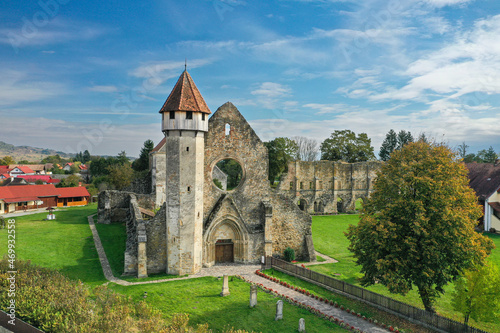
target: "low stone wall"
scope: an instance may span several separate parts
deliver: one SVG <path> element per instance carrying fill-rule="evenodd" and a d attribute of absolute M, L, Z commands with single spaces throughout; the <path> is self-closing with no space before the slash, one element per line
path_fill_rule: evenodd
<path fill-rule="evenodd" d="M 124 222 L 128 220 L 128 215 L 130 207 L 130 196 L 134 194 L 141 207 L 149 209 L 151 205 L 154 205 L 154 195 L 150 194 L 138 194 L 131 192 L 111 190 L 107 190 L 105 191 L 101 191 L 98 196 L 98 214 L 97 223 L 109 224 L 115 222 Z"/>

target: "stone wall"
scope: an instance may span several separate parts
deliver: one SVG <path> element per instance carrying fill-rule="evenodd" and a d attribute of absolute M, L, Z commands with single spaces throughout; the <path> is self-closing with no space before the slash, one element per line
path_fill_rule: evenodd
<path fill-rule="evenodd" d="M 272 253 L 282 255 L 285 248 L 289 246 L 295 249 L 298 257 L 309 259 L 309 254 L 313 248 L 312 243 L 307 241 L 305 236 L 311 234 L 311 217 L 303 213 L 289 199 L 272 193 L 268 180 L 268 153 L 266 147 L 234 105 L 228 102 L 219 108 L 209 120 L 209 130 L 206 136 L 205 145 L 204 225 L 204 264 L 208 266 L 214 263 L 214 250 L 216 242 L 230 230 L 234 236 L 234 253 L 235 261 L 245 263 L 256 263 L 266 252 L 266 243 L 272 242 Z M 243 176 L 239 185 L 231 191 L 223 191 L 214 185 L 212 179 L 213 168 L 222 159 L 233 159 L 242 166 Z M 269 207 L 270 213 L 266 213 L 265 202 Z M 228 126 L 230 132 L 226 134 Z"/>
<path fill-rule="evenodd" d="M 127 221 L 130 207 L 130 196 L 131 194 L 135 195 L 140 206 L 147 209 L 151 209 L 151 205 L 154 201 L 154 195 L 148 194 L 137 194 L 132 192 L 112 190 L 108 190 L 104 191 L 101 191 L 98 196 L 98 216 L 97 223 L 109 224 L 115 222 L 123 222 Z"/>
<path fill-rule="evenodd" d="M 352 163 L 325 161 L 308 162 L 304 161 L 295 161 L 288 164 L 288 173 L 282 175 L 277 191 L 292 200 L 305 211 L 311 214 L 332 214 L 343 212 L 353 211 L 355 206 L 355 201 L 360 198 L 363 199 L 367 198 L 373 190 L 373 183 L 383 163 L 379 161 Z"/>

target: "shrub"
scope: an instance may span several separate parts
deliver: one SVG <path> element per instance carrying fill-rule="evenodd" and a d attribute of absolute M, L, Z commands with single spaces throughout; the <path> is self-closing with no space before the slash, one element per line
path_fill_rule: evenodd
<path fill-rule="evenodd" d="M 287 247 L 284 251 L 284 258 L 287 262 L 291 262 L 291 261 L 295 260 L 295 252 L 293 248 Z"/>
<path fill-rule="evenodd" d="M 72 281 L 57 271 L 36 266 L 26 262 L 16 260 L 17 273 L 15 277 L 16 295 L 16 313 L 19 318 L 47 332 L 83 332 L 178 332 L 169 330 L 167 324 L 163 318 L 160 311 L 152 308 L 144 301 L 134 302 L 130 298 L 116 293 L 104 286 L 100 286 L 91 290 L 79 281 Z M 10 275 L 7 257 L 0 261 L 0 290 L 8 290 L 10 283 L 7 279 Z M 6 309 L 10 300 L 8 292 L 0 293 L 0 308 Z"/>

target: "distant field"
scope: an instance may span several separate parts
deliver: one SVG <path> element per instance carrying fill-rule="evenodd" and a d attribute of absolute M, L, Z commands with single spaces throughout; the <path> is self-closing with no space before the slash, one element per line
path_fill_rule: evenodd
<path fill-rule="evenodd" d="M 359 220 L 359 215 L 333 215 L 329 216 L 313 216 L 312 232 L 315 249 L 322 253 L 339 260 L 339 263 L 310 266 L 310 269 L 359 286 L 358 280 L 361 276 L 360 267 L 356 265 L 354 258 L 347 248 L 349 243 L 344 234 L 350 224 L 356 225 Z M 439 314 L 452 318 L 458 321 L 463 321 L 462 315 L 453 310 L 451 304 L 451 293 L 454 289 L 452 284 L 445 287 L 445 294 L 436 302 L 436 308 Z M 418 307 L 424 308 L 416 290 L 413 290 L 405 296 L 389 293 L 385 287 L 381 285 L 375 285 L 366 288 L 370 290 Z M 496 234 L 485 234 L 495 242 L 496 247 L 489 258 L 500 267 L 500 235 Z M 500 332 L 500 319 L 497 319 L 491 323 L 476 323 L 471 319 L 470 324 L 491 332 Z"/>

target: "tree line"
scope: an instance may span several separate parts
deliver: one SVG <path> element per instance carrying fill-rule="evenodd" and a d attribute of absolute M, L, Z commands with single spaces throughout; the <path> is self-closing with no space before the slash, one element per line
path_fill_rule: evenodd
<path fill-rule="evenodd" d="M 349 163 L 362 162 L 376 160 L 371 140 L 366 133 L 357 134 L 350 130 L 335 130 L 331 135 L 320 144 L 316 140 L 298 136 L 290 138 L 284 137 L 279 137 L 264 143 L 268 150 L 269 156 L 269 179 L 272 185 L 278 181 L 282 174 L 287 172 L 288 163 L 295 160 L 308 161 L 322 160 L 339 161 L 344 161 Z M 435 140 L 429 138 L 423 133 L 419 134 L 416 139 L 410 131 L 401 130 L 397 133 L 392 128 L 387 134 L 379 150 L 379 160 L 387 162 L 394 151 L 400 150 L 406 145 L 413 142 L 417 142 L 434 143 Z M 494 163 L 499 157 L 491 145 L 488 149 L 481 150 L 475 154 L 468 151 L 469 146 L 464 142 L 456 148 L 457 156 L 467 163 L 475 162 L 480 163 Z"/>

